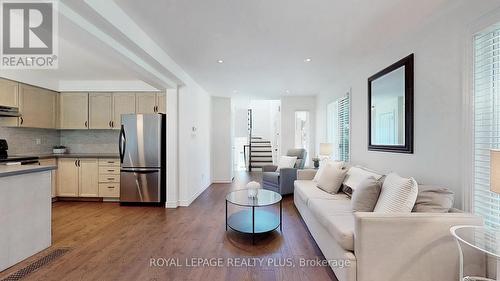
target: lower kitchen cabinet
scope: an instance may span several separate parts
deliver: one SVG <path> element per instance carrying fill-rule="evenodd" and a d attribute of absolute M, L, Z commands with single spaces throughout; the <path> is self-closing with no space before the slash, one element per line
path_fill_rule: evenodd
<path fill-rule="evenodd" d="M 79 197 L 99 197 L 98 178 L 99 178 L 98 161 L 97 159 L 78 159 L 79 175 Z"/>
<path fill-rule="evenodd" d="M 78 159 L 72 158 L 60 158 L 58 160 L 57 179 L 58 177 L 57 186 L 57 196 L 62 197 L 78 197 L 79 177 L 79 169 L 77 165 Z"/>
<path fill-rule="evenodd" d="M 98 185 L 99 181 L 98 168 L 98 159 L 85 158 L 81 159 L 75 158 L 62 158 L 58 160 L 58 168 L 57 172 L 58 176 L 57 187 L 57 196 L 62 197 L 98 197 L 99 189 Z"/>
<path fill-rule="evenodd" d="M 61 158 L 58 160 L 57 179 L 57 190 L 56 195 L 60 197 L 92 197 L 119 198 L 120 178 L 119 160 L 115 159 L 80 158 Z"/>

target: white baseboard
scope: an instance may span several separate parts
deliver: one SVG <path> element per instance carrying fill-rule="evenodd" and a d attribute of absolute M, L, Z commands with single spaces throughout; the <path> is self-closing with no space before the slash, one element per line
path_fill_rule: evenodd
<path fill-rule="evenodd" d="M 179 206 L 187 207 L 188 206 L 202 193 L 208 188 L 211 184 L 201 189 L 193 195 L 190 199 L 186 200 L 179 200 Z"/>
<path fill-rule="evenodd" d="M 230 180 L 215 180 L 211 183 L 216 184 L 227 183 L 231 183 L 234 181 Z"/>
<path fill-rule="evenodd" d="M 177 201 L 173 201 L 169 202 L 166 202 L 165 207 L 166 208 L 177 208 L 179 206 L 179 202 Z"/>

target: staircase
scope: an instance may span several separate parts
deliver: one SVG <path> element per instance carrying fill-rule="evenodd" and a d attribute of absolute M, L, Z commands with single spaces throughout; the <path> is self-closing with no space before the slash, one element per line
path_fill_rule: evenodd
<path fill-rule="evenodd" d="M 250 171 L 255 171 L 262 170 L 262 167 L 268 165 L 273 165 L 271 142 L 260 137 L 252 137 L 251 140 L 250 151 L 250 155 L 249 159 L 250 159 L 249 165 Z"/>

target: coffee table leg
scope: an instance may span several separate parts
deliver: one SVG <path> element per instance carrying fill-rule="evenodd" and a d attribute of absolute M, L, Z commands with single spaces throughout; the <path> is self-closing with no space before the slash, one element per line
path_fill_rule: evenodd
<path fill-rule="evenodd" d="M 280 232 L 282 232 L 282 199 L 280 202 Z"/>
<path fill-rule="evenodd" d="M 227 213 L 228 209 L 228 202 L 226 199 L 225 204 L 226 204 L 225 209 L 225 227 L 227 232 L 228 228 L 227 219 L 228 219 L 227 215 L 228 211 Z"/>
<path fill-rule="evenodd" d="M 252 206 L 252 244 L 255 244 L 255 208 L 256 207 Z"/>

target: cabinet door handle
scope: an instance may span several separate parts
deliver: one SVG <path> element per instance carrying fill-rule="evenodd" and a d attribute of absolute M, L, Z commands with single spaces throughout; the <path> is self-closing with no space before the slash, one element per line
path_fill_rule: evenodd
<path fill-rule="evenodd" d="M 114 172 L 116 170 L 111 170 L 109 169 L 106 171 L 110 172 Z"/>
<path fill-rule="evenodd" d="M 111 121 L 111 127 L 114 128 L 114 121 Z"/>
<path fill-rule="evenodd" d="M 78 167 L 80 167 L 80 160 L 78 160 Z"/>
<path fill-rule="evenodd" d="M 111 122 L 110 120 L 108 124 L 110 128 L 111 126 L 112 128 Z"/>
<path fill-rule="evenodd" d="M 77 162 L 79 160 L 75 160 L 75 166 L 78 167 Z"/>
<path fill-rule="evenodd" d="M 22 125 L 24 121 L 22 116 L 21 118 L 20 116 L 20 124 Z"/>
<path fill-rule="evenodd" d="M 88 127 L 88 121 L 85 121 L 85 127 Z"/>
<path fill-rule="evenodd" d="M 107 188 L 112 189 L 116 188 L 113 186 L 108 186 Z"/>

